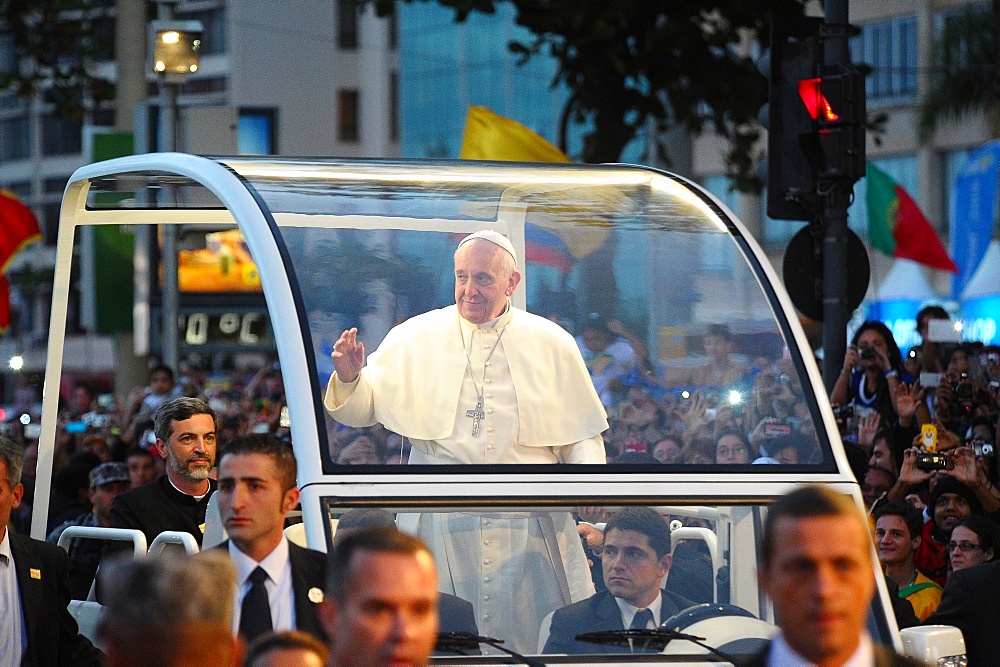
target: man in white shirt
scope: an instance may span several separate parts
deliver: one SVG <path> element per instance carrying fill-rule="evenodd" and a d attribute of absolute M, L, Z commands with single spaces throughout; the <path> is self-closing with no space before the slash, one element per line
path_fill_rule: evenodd
<path fill-rule="evenodd" d="M 365 349 L 354 327 L 342 333 L 331 356 L 335 369 L 323 402 L 336 421 L 356 428 L 379 423 L 412 442 L 409 464 L 492 464 L 605 463 L 601 432 L 607 428 L 606 415 L 573 337 L 555 323 L 511 306 L 509 299 L 521 280 L 512 243 L 494 231 L 481 231 L 464 238 L 454 254 L 455 306 L 420 314 L 393 328 L 366 362 Z M 481 516 L 475 513 L 427 513 L 399 517 L 399 528 L 424 538 L 441 569 L 442 590 L 472 602 L 481 633 L 503 639 L 507 646 L 523 652 L 535 649 L 540 621 L 548 612 L 594 593 L 588 565 L 571 515 L 567 512 L 510 512 Z"/>
<path fill-rule="evenodd" d="M 225 446 L 220 457 L 218 491 L 219 512 L 230 539 L 219 548 L 228 550 L 236 569 L 237 586 L 234 599 L 233 632 L 244 636 L 249 642 L 267 630 L 299 629 L 326 640 L 316 614 L 316 607 L 323 597 L 326 557 L 323 553 L 303 548 L 289 542 L 283 532 L 287 513 L 298 505 L 300 493 L 296 485 L 296 462 L 290 445 L 269 434 L 249 434 L 234 438 Z"/>
<path fill-rule="evenodd" d="M 786 495 L 769 508 L 765 523 L 762 548 L 763 566 L 758 573 L 761 585 L 773 603 L 781 633 L 747 665 L 763 667 L 795 665 L 815 665 L 819 667 L 900 667 L 920 664 L 873 643 L 865 628 L 870 603 L 876 588 L 869 521 L 849 497 L 822 486 L 806 486 Z"/>

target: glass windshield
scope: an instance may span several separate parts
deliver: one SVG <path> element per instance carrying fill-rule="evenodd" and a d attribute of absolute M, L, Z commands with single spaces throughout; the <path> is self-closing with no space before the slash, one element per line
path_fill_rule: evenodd
<path fill-rule="evenodd" d="M 753 654 L 777 631 L 774 609 L 759 587 L 756 571 L 766 506 L 752 503 L 709 505 L 654 501 L 644 505 L 583 506 L 524 502 L 476 507 L 345 504 L 342 499 L 323 501 L 330 528 L 330 548 L 335 549 L 344 538 L 361 529 L 375 526 L 392 527 L 420 537 L 430 548 L 437 562 L 442 633 L 467 632 L 502 641 L 502 650 L 487 643 L 477 646 L 441 639 L 436 657 L 470 654 L 501 655 L 504 649 L 526 654 L 590 656 L 638 652 L 706 656 L 709 646 L 731 656 Z M 658 609 L 655 623 L 702 639 L 702 645 L 679 639 L 657 644 L 655 639 L 631 646 L 619 633 L 630 626 L 635 609 L 618 604 L 616 600 L 630 601 L 633 607 Z M 872 622 L 869 629 L 875 637 L 885 637 L 886 629 Z"/>
<path fill-rule="evenodd" d="M 231 165 L 247 178 L 274 218 L 301 301 L 321 399 L 335 369 L 330 355 L 343 331 L 356 328 L 371 370 L 374 351 L 386 359 L 384 373 L 395 390 L 373 385 L 374 407 L 361 418 L 327 414 L 324 471 L 336 472 L 346 465 L 604 463 L 631 466 L 738 467 L 755 463 L 829 467 L 829 451 L 816 434 L 817 406 L 803 386 L 802 364 L 773 308 L 774 296 L 725 213 L 684 184 L 650 172 L 617 168 L 579 170 L 543 168 L 484 175 L 481 167 L 450 164 L 377 170 L 370 165 L 297 164 L 287 169 L 237 162 Z M 511 241 L 521 279 L 511 291 L 511 306 L 547 320 L 569 334 L 554 352 L 532 348 L 539 330 L 501 317 L 491 335 L 478 338 L 453 315 L 435 322 L 414 317 L 456 304 L 456 247 L 466 233 L 493 228 Z M 582 358 L 597 404 L 589 405 L 572 366 Z M 392 328 L 403 323 L 399 336 L 382 345 Z M 558 356 L 551 367 L 539 366 L 550 353 Z"/>

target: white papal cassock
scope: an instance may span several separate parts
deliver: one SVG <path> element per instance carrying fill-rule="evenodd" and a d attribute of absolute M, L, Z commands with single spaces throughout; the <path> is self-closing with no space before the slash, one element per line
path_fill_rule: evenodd
<path fill-rule="evenodd" d="M 511 307 L 496 320 L 480 325 L 467 322 L 453 306 L 416 316 L 391 330 L 354 383 L 345 384 L 334 375 L 328 385 L 324 403 L 336 421 L 356 428 L 379 423 L 411 440 L 410 464 L 605 463 L 601 432 L 608 427 L 605 413 L 573 338 L 553 322 Z M 437 561 L 442 590 L 473 602 L 480 633 L 503 639 L 506 646 L 522 652 L 535 652 L 540 621 L 549 612 L 594 594 L 588 565 L 571 515 L 566 512 L 465 512 L 399 516 L 400 529 L 417 534 L 429 545 Z M 473 436 L 473 423 L 466 410 L 475 408 L 481 386 L 484 402 L 479 436 Z"/>

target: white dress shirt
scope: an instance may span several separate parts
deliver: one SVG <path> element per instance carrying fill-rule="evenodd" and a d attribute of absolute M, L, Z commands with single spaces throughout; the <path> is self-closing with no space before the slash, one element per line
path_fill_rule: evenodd
<path fill-rule="evenodd" d="M 248 577 L 259 565 L 269 575 L 264 584 L 268 597 L 273 630 L 288 630 L 296 628 L 295 621 L 294 594 L 287 538 L 283 537 L 278 546 L 259 563 L 242 552 L 230 540 L 228 544 L 229 553 L 236 570 L 237 585 L 234 592 L 234 609 L 232 627 L 234 635 L 238 634 L 242 601 L 252 585 Z"/>
<path fill-rule="evenodd" d="M 5 527 L 0 526 L 4 531 L 3 537 L 0 541 L 0 655 L 12 665 L 19 665 L 27 646 L 27 639 L 18 585 L 16 569 L 11 550 L 9 534 Z"/>
<path fill-rule="evenodd" d="M 814 663 L 795 652 L 780 633 L 772 640 L 766 663 L 769 667 L 813 667 Z M 858 648 L 847 661 L 841 667 L 875 667 L 874 648 L 870 637 L 867 633 L 863 633 Z"/>
<path fill-rule="evenodd" d="M 641 608 L 633 606 L 622 598 L 614 597 L 615 600 L 620 610 L 622 619 L 623 627 L 629 629 L 634 617 Z M 661 616 L 660 615 L 662 603 L 662 593 L 658 592 L 656 597 L 651 604 L 644 608 L 649 609 L 652 613 L 652 619 L 651 624 L 647 624 L 647 629 L 656 629 L 659 625 Z"/>

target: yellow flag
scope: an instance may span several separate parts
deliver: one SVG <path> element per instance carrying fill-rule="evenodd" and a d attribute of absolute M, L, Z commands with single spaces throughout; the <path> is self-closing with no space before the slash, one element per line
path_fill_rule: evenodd
<path fill-rule="evenodd" d="M 482 106 L 470 105 L 468 112 L 459 158 L 464 159 L 540 162 L 572 162 L 572 160 L 556 147 L 532 130 L 514 120 L 501 116 Z"/>
<path fill-rule="evenodd" d="M 601 193 L 588 186 L 550 193 L 546 199 L 534 199 L 530 208 L 528 222 L 550 231 L 563 242 L 572 257 L 580 259 L 597 250 L 605 241 L 609 233 L 608 223 L 588 215 L 588 211 L 601 210 L 606 206 L 620 203 L 618 193 Z M 514 120 L 501 116 L 482 106 L 469 105 L 460 155 L 460 159 L 533 162 L 568 163 L 573 161 L 556 147 L 532 130 Z M 609 196 L 615 201 L 600 201 Z"/>

